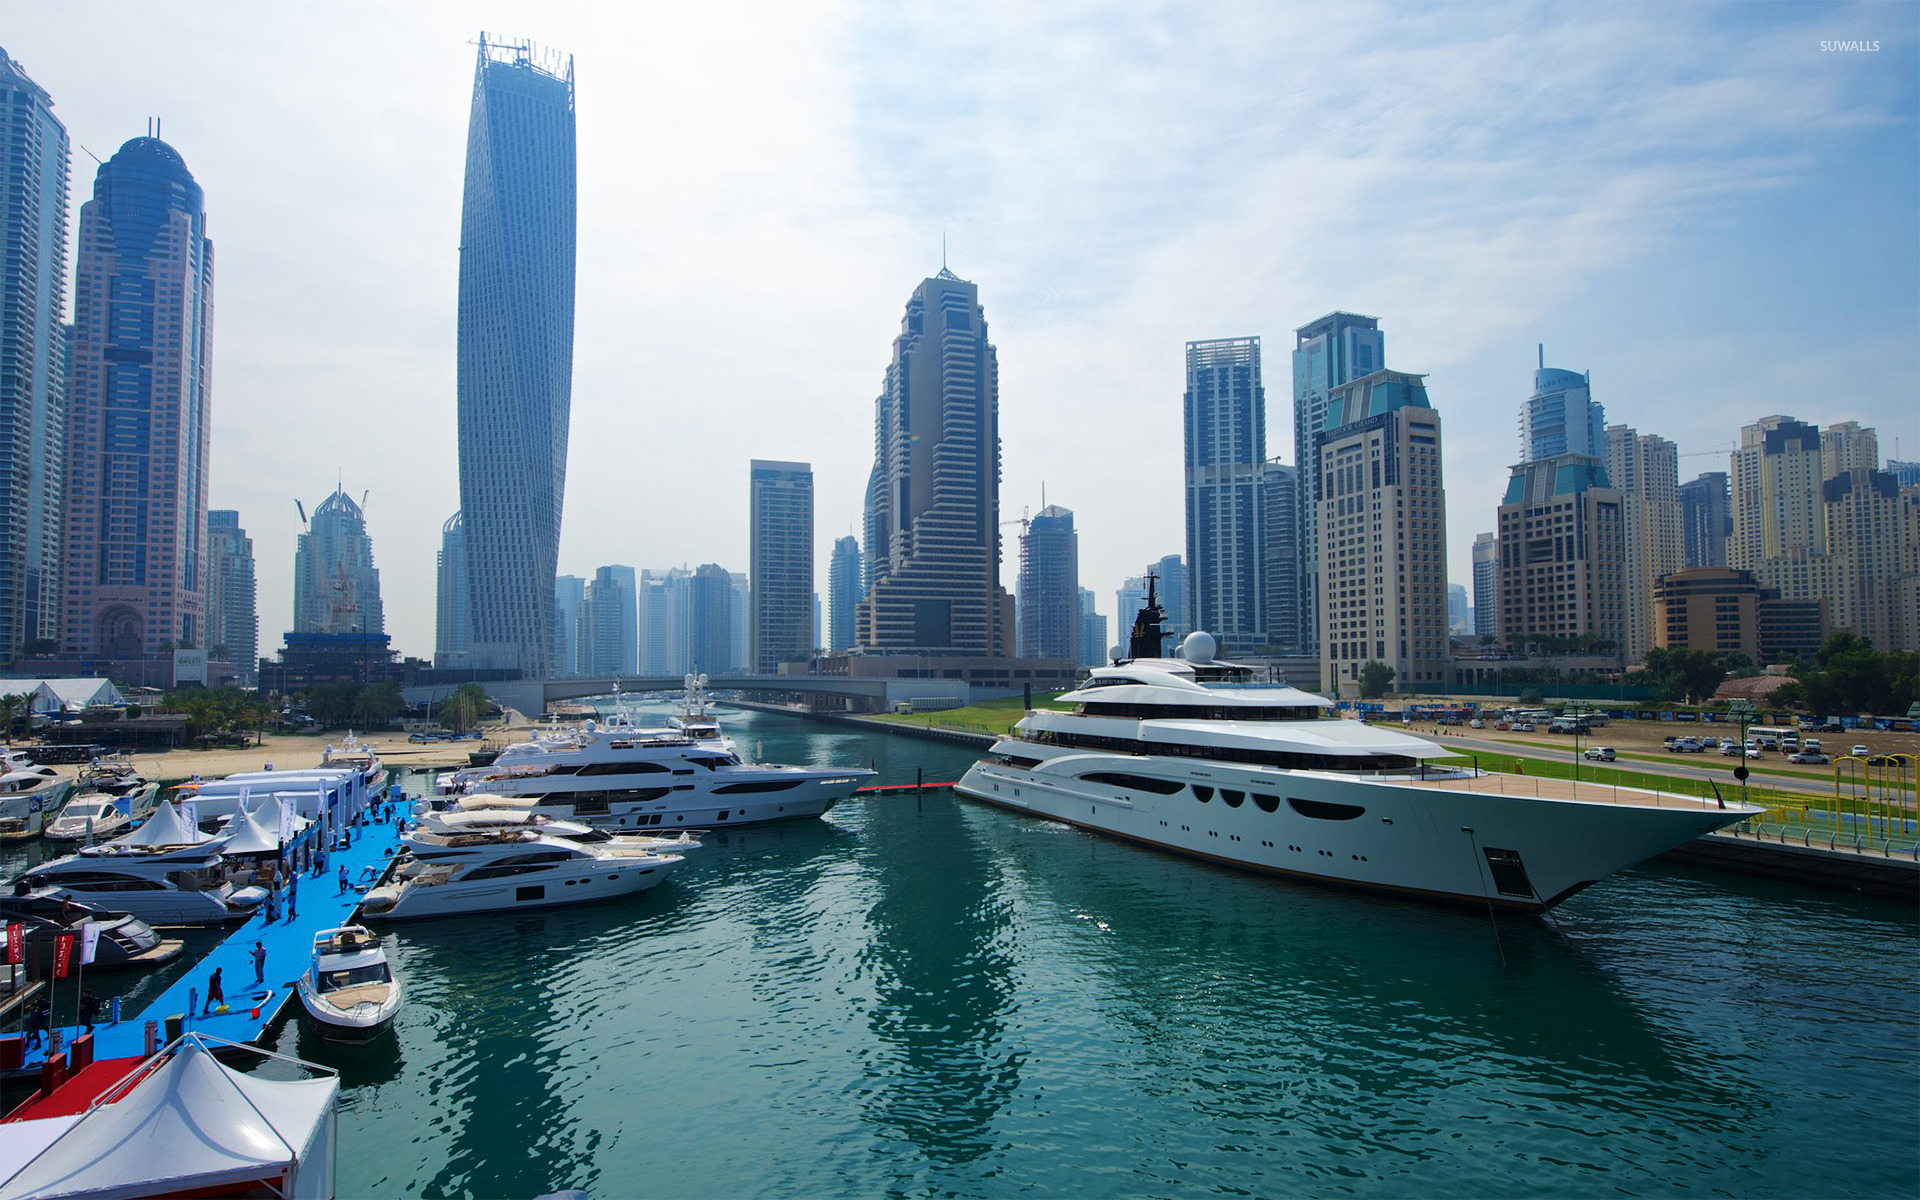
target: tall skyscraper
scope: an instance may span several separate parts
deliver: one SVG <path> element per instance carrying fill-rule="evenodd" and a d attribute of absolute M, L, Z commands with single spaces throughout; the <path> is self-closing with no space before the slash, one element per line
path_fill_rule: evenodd
<path fill-rule="evenodd" d="M 814 491 L 811 464 L 754 459 L 750 465 L 750 500 L 751 670 L 758 674 L 777 674 L 780 663 L 808 660 L 815 646 L 812 634 Z"/>
<path fill-rule="evenodd" d="M 1300 644 L 1299 634 L 1304 622 L 1300 585 L 1305 571 L 1298 542 L 1302 526 L 1296 511 L 1300 493 L 1299 472 L 1293 467 L 1270 461 L 1263 466 L 1261 479 L 1264 496 L 1263 547 L 1267 646 L 1281 654 L 1295 656 L 1313 652 Z"/>
<path fill-rule="evenodd" d="M 1605 418 L 1603 407 L 1592 400 L 1589 378 L 1583 373 L 1547 368 L 1542 364 L 1535 374 L 1534 393 L 1522 407 L 1520 423 L 1521 461 L 1534 461 L 1569 453 L 1598 457 L 1603 455 Z"/>
<path fill-rule="evenodd" d="M 1324 431 L 1330 390 L 1385 367 L 1384 336 L 1376 318 L 1336 311 L 1297 329 L 1292 361 L 1294 413 L 1293 463 L 1298 473 L 1299 488 L 1297 542 L 1301 559 L 1300 626 L 1293 639 L 1303 653 L 1315 653 L 1321 642 L 1318 575 L 1319 478 L 1314 441 Z"/>
<path fill-rule="evenodd" d="M 208 514 L 208 544 L 207 647 L 215 660 L 231 662 L 237 668 L 239 681 L 244 687 L 255 684 L 258 672 L 257 584 L 251 540 L 239 523 L 237 510 L 211 510 Z"/>
<path fill-rule="evenodd" d="M 1262 483 L 1265 464 L 1265 397 L 1261 377 L 1260 341 L 1256 336 L 1188 342 L 1186 346 L 1186 388 L 1183 405 L 1188 598 L 1194 626 L 1212 633 L 1223 653 L 1253 652 L 1265 644 L 1265 500 Z"/>
<path fill-rule="evenodd" d="M 127 141 L 96 173 L 94 196 L 81 209 L 67 450 L 63 647 L 69 654 L 120 659 L 158 655 L 182 644 L 204 649 L 205 545 L 214 263 L 201 190 L 175 149 L 154 137 Z"/>
<path fill-rule="evenodd" d="M 864 572 L 859 540 L 849 534 L 834 541 L 829 567 L 828 623 L 827 650 L 835 652 L 845 651 L 853 646 L 855 638 L 855 610 L 861 597 Z"/>
<path fill-rule="evenodd" d="M 1018 589 L 1020 658 L 1075 660 L 1079 657 L 1079 621 L 1078 544 L 1071 510 L 1050 504 L 1028 522 L 1022 538 Z"/>
<path fill-rule="evenodd" d="M 1447 588 L 1449 633 L 1455 636 L 1463 636 L 1471 633 L 1472 619 L 1468 591 L 1465 585 L 1450 583 Z"/>
<path fill-rule="evenodd" d="M 1596 456 L 1568 454 L 1515 465 L 1498 516 L 1500 559 L 1500 629 L 1508 645 L 1521 646 L 1531 638 L 1569 638 L 1592 635 L 1623 646 L 1627 639 L 1626 524 L 1624 493 L 1610 485 L 1607 469 Z"/>
<path fill-rule="evenodd" d="M 1421 376 L 1384 369 L 1333 389 L 1328 398 L 1325 430 L 1316 441 L 1320 502 L 1319 527 L 1323 682 L 1343 695 L 1356 694 L 1361 668 L 1369 661 L 1380 661 L 1394 668 L 1396 690 L 1435 689 L 1446 682 L 1449 650 L 1446 611 L 1445 519 L 1440 417 L 1432 408 Z"/>
<path fill-rule="evenodd" d="M 1472 548 L 1472 607 L 1474 622 L 1474 634 L 1479 637 L 1499 638 L 1498 594 L 1499 544 L 1494 533 L 1481 533 L 1476 535 Z"/>
<path fill-rule="evenodd" d="M 298 535 L 295 558 L 295 598 L 293 631 L 303 633 L 384 633 L 384 612 L 379 578 L 362 509 L 339 487 L 313 510 L 305 532 Z"/>
<path fill-rule="evenodd" d="M 689 639 L 690 656 L 689 671 L 716 676 L 731 673 L 737 666 L 735 627 L 742 607 L 736 598 L 733 574 L 716 564 L 704 564 L 694 572 L 692 582 Z"/>
<path fill-rule="evenodd" d="M 1188 579 L 1181 554 L 1164 555 L 1146 568 L 1160 579 L 1158 597 L 1165 614 L 1165 629 L 1171 637 L 1180 638 L 1193 631 L 1192 610 L 1189 602 Z"/>
<path fill-rule="evenodd" d="M 1710 472 L 1680 486 L 1679 492 L 1682 514 L 1683 555 L 1686 568 L 1725 566 L 1727 561 L 1727 541 L 1732 529 L 1728 473 Z"/>
<path fill-rule="evenodd" d="M 867 651 L 1010 657 L 1014 622 L 1013 604 L 1000 582 L 998 389 L 996 356 L 975 286 L 944 269 L 921 283 L 909 300 L 876 406 L 874 471 L 870 479 L 866 520 L 869 591 L 858 607 L 856 638 Z"/>
<path fill-rule="evenodd" d="M 557 677 L 568 677 L 588 673 L 587 658 L 590 634 L 583 621 L 586 595 L 586 581 L 582 577 L 571 575 L 558 575 L 554 582 L 555 627 L 554 652 L 551 674 Z"/>
<path fill-rule="evenodd" d="M 479 665 L 514 667 L 535 678 L 551 667 L 555 631 L 553 597 L 568 448 L 574 320 L 576 215 L 574 82 L 572 58 L 525 43 L 504 45 L 480 35 L 469 129 L 460 249 L 457 383 L 460 485 L 469 572 L 472 659 Z"/>
<path fill-rule="evenodd" d="M 436 631 L 435 660 L 437 666 L 449 666 L 464 662 L 469 648 L 471 634 L 469 578 L 462 513 L 456 512 L 443 525 L 441 547 L 437 554 L 436 571 Z"/>
<path fill-rule="evenodd" d="M 638 667 L 636 581 L 633 567 L 601 566 L 583 590 L 580 608 L 581 649 L 579 655 L 581 673 L 597 677 L 634 676 Z"/>
<path fill-rule="evenodd" d="M 1816 427 L 1783 415 L 1772 415 L 1742 429 L 1739 447 L 1732 453 L 1730 468 L 1733 530 L 1728 542 L 1727 565 L 1755 572 L 1763 586 L 1781 586 L 1760 569 L 1763 560 L 1824 555 L 1827 548 L 1820 490 L 1825 477 L 1820 433 Z M 1812 593 L 1802 589 L 1783 588 L 1783 597 L 1796 600 Z"/>
<path fill-rule="evenodd" d="M 1077 665 L 1084 667 L 1105 666 L 1108 662 L 1107 652 L 1111 643 L 1107 639 L 1107 619 L 1096 612 L 1096 593 L 1084 587 L 1079 589 L 1079 621 Z"/>
<path fill-rule="evenodd" d="M 1619 645 L 1628 665 L 1639 664 L 1654 644 L 1653 593 L 1656 579 L 1684 568 L 1684 521 L 1679 492 L 1677 446 L 1658 435 L 1641 435 L 1630 426 L 1614 425 L 1604 430 L 1604 462 L 1609 483 L 1621 493 L 1624 519 L 1625 603 L 1624 641 Z"/>
<path fill-rule="evenodd" d="M 51 113 L 52 99 L 0 48 L 0 97 L 7 101 L 0 123 L 0 485 L 7 502 L 0 509 L 0 662 L 10 661 L 27 643 L 60 639 L 68 337 L 63 323 L 68 235 L 69 139 L 63 124 Z"/>
<path fill-rule="evenodd" d="M 691 571 L 675 568 L 664 572 L 645 570 L 640 571 L 638 593 L 640 674 L 648 676 L 677 676 L 685 674 L 690 666 Z"/>

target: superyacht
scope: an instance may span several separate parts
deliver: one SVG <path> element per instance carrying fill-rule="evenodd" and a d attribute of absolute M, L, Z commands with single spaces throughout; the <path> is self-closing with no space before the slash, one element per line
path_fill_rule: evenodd
<path fill-rule="evenodd" d="M 1187 637 L 1177 658 L 1161 658 L 1163 616 L 1150 587 L 1148 603 L 1135 622 L 1128 660 L 1094 671 L 1080 688 L 1061 697 L 1072 711 L 1031 711 L 955 787 L 967 797 L 1192 857 L 1317 883 L 1538 913 L 1614 872 L 1763 811 L 1755 807 L 1595 783 L 1495 774 L 1447 762 L 1458 752 L 1412 735 L 1327 716 L 1328 700 L 1293 688 L 1253 683 L 1251 669 L 1213 659 L 1213 638 L 1201 632 Z"/>
<path fill-rule="evenodd" d="M 821 816 L 875 773 L 869 769 L 798 767 L 747 761 L 697 702 L 667 727 L 647 728 L 636 724 L 616 695 L 616 712 L 569 730 L 547 730 L 531 740 L 506 747 L 492 764 L 451 772 L 438 778 L 435 789 L 445 797 L 477 793 L 533 799 L 536 812 L 612 830 L 709 829 Z"/>

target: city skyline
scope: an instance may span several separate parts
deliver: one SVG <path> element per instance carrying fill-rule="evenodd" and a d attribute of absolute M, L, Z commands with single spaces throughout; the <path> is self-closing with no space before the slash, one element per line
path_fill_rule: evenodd
<path fill-rule="evenodd" d="M 559 570 L 582 575 L 604 562 L 746 562 L 746 498 L 713 493 L 710 534 L 630 533 L 617 484 L 637 476 L 695 493 L 758 456 L 815 462 L 821 534 L 859 526 L 877 343 L 897 325 L 900 293 L 934 269 L 944 228 L 956 272 L 981 284 L 1002 356 L 1003 510 L 1038 503 L 1041 486 L 1078 516 L 1085 582 L 1102 596 L 1181 540 L 1178 346 L 1241 333 L 1273 340 L 1329 311 L 1369 312 L 1395 333 L 1393 364 L 1418 363 L 1454 426 L 1501 432 L 1448 445 L 1449 582 L 1469 580 L 1471 537 L 1491 525 L 1537 354 L 1591 372 L 1610 419 L 1678 443 L 1682 479 L 1724 469 L 1740 428 L 1771 412 L 1877 427 L 1884 458 L 1916 456 L 1915 91 L 1913 10 L 1832 6 L 1634 10 L 1392 9 L 1365 35 L 1304 11 L 1197 9 L 1178 34 L 1188 48 L 1162 62 L 1147 18 L 1111 29 L 1003 12 L 934 49 L 918 14 L 781 13 L 754 24 L 692 12 L 667 18 L 677 56 L 642 48 L 643 70 L 621 70 L 634 29 L 589 10 L 298 8 L 263 15 L 228 6 L 141 5 L 83 38 L 62 5 L 11 5 L 5 48 L 50 95 L 75 144 L 74 204 L 92 164 L 156 114 L 207 192 L 222 252 L 210 505 L 239 511 L 257 550 L 262 614 L 291 611 L 294 495 L 313 495 L 343 466 L 368 475 L 396 648 L 423 656 L 433 644 L 433 572 L 440 525 L 459 505 L 453 450 L 453 321 L 460 166 L 474 29 L 497 28 L 581 52 L 581 269 L 575 426 L 619 435 L 574 439 Z M 796 276 L 810 280 L 807 310 L 762 333 L 761 347 L 787 364 L 778 397 L 764 400 L 755 365 L 722 361 L 746 313 L 774 309 Z M 384 35 L 355 56 L 327 60 L 335 102 L 317 103 L 312 41 L 346 37 L 377 12 Z M 1416 106 L 1331 84 L 1370 63 L 1430 80 Z M 1089 39 L 1086 60 L 1060 72 L 1045 47 L 1064 32 Z M 1881 41 L 1878 54 L 1822 53 L 1837 25 Z M 953 81 L 944 99 L 900 95 L 912 73 L 932 68 Z M 1227 58 L 1211 79 L 1193 81 L 1176 60 L 1219 49 Z M 1278 62 L 1323 63 L 1285 91 L 1265 79 Z M 713 71 L 733 98 L 699 113 L 674 97 L 711 91 Z M 1270 387 L 1269 423 L 1290 427 L 1291 407 Z M 1844 376 L 1850 388 L 1803 403 L 1808 388 Z M 1143 143 L 1174 150 L 1163 165 L 1141 165 Z M 634 195 L 657 172 L 686 184 Z M 636 411 L 635 395 L 673 397 Z"/>

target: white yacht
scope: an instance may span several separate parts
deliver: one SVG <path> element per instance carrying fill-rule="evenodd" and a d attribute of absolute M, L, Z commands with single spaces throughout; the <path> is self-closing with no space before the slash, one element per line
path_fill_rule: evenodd
<path fill-rule="evenodd" d="M 310 968 L 297 985 L 302 1004 L 324 1039 L 360 1043 L 369 1040 L 390 1024 L 401 1006 L 401 990 L 378 938 L 362 926 L 352 925 L 320 931 L 314 936 Z"/>
<path fill-rule="evenodd" d="M 532 830 L 544 835 L 578 843 L 642 847 L 672 854 L 702 847 L 695 835 L 698 831 L 682 830 L 672 835 L 653 835 L 618 833 L 579 822 L 562 820 L 534 810 L 534 800 L 487 795 L 472 795 L 441 801 L 449 807 L 433 809 L 428 801 L 417 801 L 414 810 L 415 832 L 439 835 L 477 835 Z M 414 842 L 403 838 L 403 848 L 412 849 Z"/>
<path fill-rule="evenodd" d="M 1292 688 L 1249 684 L 1250 670 L 1213 660 L 1213 638 L 1190 634 L 1178 659 L 1159 658 L 1161 612 L 1151 596 L 1133 631 L 1135 659 L 1093 671 L 1085 684 L 1062 697 L 1072 711 L 1033 711 L 956 785 L 971 798 L 1198 858 L 1309 881 L 1532 912 L 1544 911 L 1608 874 L 1761 812 L 1755 807 L 1602 784 L 1506 775 L 1428 763 L 1458 752 L 1408 734 L 1326 716 L 1327 700 Z"/>
<path fill-rule="evenodd" d="M 338 745 L 328 744 L 323 751 L 320 768 L 346 768 L 356 773 L 362 786 L 361 791 L 368 801 L 383 797 L 386 787 L 387 769 L 372 746 L 349 730 L 344 741 Z"/>
<path fill-rule="evenodd" d="M 236 895 L 220 855 L 221 838 L 195 844 L 132 846 L 124 841 L 89 848 L 33 867 L 22 877 L 30 888 L 56 887 L 79 903 L 130 914 L 156 926 L 213 925 L 246 918 L 257 905 Z"/>
<path fill-rule="evenodd" d="M 42 835 L 50 840 L 97 841 L 118 836 L 143 819 L 155 806 L 159 786 L 140 775 L 128 759 L 99 759 L 80 773 L 71 798 L 57 816 L 47 821 Z"/>
<path fill-rule="evenodd" d="M 50 815 L 56 813 L 73 792 L 76 783 L 72 776 L 62 776 L 54 767 L 30 765 L 8 768 L 0 777 L 0 844 L 27 840 L 40 835 Z"/>
<path fill-rule="evenodd" d="M 491 765 L 450 772 L 437 780 L 437 790 L 446 795 L 481 793 L 535 799 L 537 812 L 613 830 L 726 827 L 820 816 L 875 773 L 867 769 L 796 767 L 746 761 L 703 709 L 685 712 L 666 728 L 642 728 L 622 707 L 602 720 L 590 720 L 570 731 L 549 730 L 531 740 L 506 747 Z"/>
<path fill-rule="evenodd" d="M 583 844 L 545 836 L 531 829 L 497 833 L 450 835 L 416 832 L 410 840 L 411 850 L 396 861 L 393 877 L 365 895 L 360 910 L 367 917 L 404 919 L 566 905 L 632 894 L 650 889 L 686 859 L 682 855 L 657 853 L 652 848 Z M 421 859 L 421 853 L 437 855 L 437 859 Z"/>

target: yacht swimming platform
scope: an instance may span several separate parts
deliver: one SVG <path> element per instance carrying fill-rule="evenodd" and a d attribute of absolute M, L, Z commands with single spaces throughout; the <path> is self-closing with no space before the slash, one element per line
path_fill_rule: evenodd
<path fill-rule="evenodd" d="M 281 919 L 268 924 L 263 908 L 241 924 L 229 927 L 220 943 L 138 1013 L 123 1013 L 118 1024 L 106 1020 L 108 1001 L 104 987 L 90 987 L 102 1000 L 102 1018 L 94 1027 L 94 1060 L 147 1057 L 147 1022 L 155 1022 L 159 1045 L 167 1043 L 166 1017 L 184 1015 L 184 1032 L 202 1032 L 236 1043 L 256 1044 L 279 1018 L 282 1008 L 290 1002 L 298 1009 L 296 981 L 310 966 L 314 934 L 349 923 L 362 898 L 398 851 L 398 840 L 391 822 L 354 827 L 351 846 L 329 850 L 325 875 L 301 874 L 293 918 L 285 912 L 283 885 Z M 220 967 L 227 1011 L 199 1015 L 210 973 Z M 252 953 L 255 941 L 263 942 L 267 955 L 264 984 L 255 986 Z M 72 977 L 50 981 L 49 993 L 68 1005 L 77 980 Z M 45 1045 L 28 1052 L 18 1075 L 38 1072 L 47 1057 Z M 63 1047 L 70 1047 L 83 1026 L 56 1025 Z M 338 891 L 337 871 L 344 864 L 354 885 L 343 894 Z"/>

